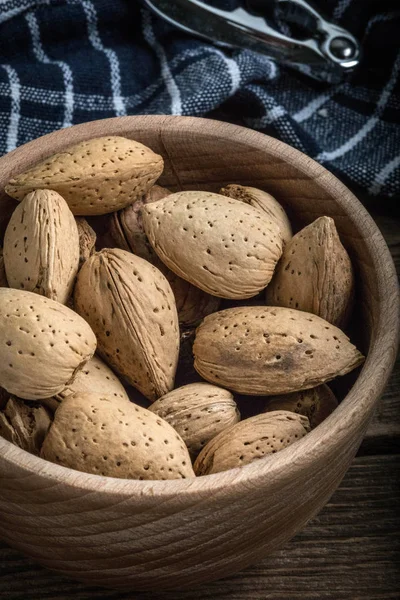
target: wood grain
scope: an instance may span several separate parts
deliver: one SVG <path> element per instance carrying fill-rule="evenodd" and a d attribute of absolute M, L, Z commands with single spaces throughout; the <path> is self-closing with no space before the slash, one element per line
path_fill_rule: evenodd
<path fill-rule="evenodd" d="M 166 168 L 161 184 L 174 189 L 192 189 L 198 187 L 215 191 L 226 184 L 237 183 L 259 186 L 276 194 L 289 210 L 298 227 L 323 214 L 333 217 L 357 269 L 358 305 L 351 333 L 368 355 L 362 371 L 344 379 L 343 389 L 349 392 L 339 407 L 325 422 L 304 438 L 283 451 L 236 470 L 193 480 L 163 482 L 114 480 L 71 471 L 29 455 L 0 439 L 0 534 L 5 541 L 49 567 L 92 584 L 140 590 L 187 588 L 235 573 L 280 547 L 304 527 L 308 520 L 318 513 L 338 486 L 355 455 L 390 373 L 397 349 L 399 308 L 396 274 L 388 249 L 372 219 L 349 191 L 333 176 L 306 156 L 278 141 L 252 131 L 214 121 L 187 118 L 146 116 L 105 120 L 62 130 L 20 148 L 0 160 L 0 206 L 5 197 L 1 192 L 9 178 L 45 156 L 83 139 L 107 134 L 126 135 L 145 143 L 165 156 Z"/>
<path fill-rule="evenodd" d="M 360 449 L 360 453 L 365 454 L 373 454 L 400 453 L 400 357 L 398 357 L 391 377 L 386 387 L 385 392 L 379 404 L 368 428 L 364 439 Z"/>
<path fill-rule="evenodd" d="M 381 456 L 357 458 L 346 475 L 340 487 L 321 513 L 284 549 L 274 553 L 264 560 L 231 578 L 182 592 L 164 593 L 160 590 L 150 593 L 136 593 L 106 590 L 82 585 L 38 567 L 19 553 L 0 544 L 0 596 L 6 600 L 69 600 L 74 597 L 83 600 L 122 600 L 126 599 L 145 600 L 356 600 L 382 600 L 397 599 L 400 586 L 399 558 L 400 554 L 400 456 Z"/>
<path fill-rule="evenodd" d="M 400 453 L 400 355 L 398 355 L 393 372 L 386 387 L 382 399 L 378 404 L 374 415 L 368 428 L 360 450 L 364 454 Z M 398 277 L 400 277 L 400 214 L 391 210 L 391 206 L 386 206 L 378 201 L 374 205 L 370 203 L 369 210 L 385 238 L 394 261 Z"/>

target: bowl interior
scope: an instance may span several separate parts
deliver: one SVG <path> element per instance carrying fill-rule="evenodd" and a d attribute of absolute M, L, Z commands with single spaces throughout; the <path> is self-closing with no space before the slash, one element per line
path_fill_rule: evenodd
<path fill-rule="evenodd" d="M 159 183 L 173 191 L 198 189 L 218 192 L 221 187 L 231 183 L 237 183 L 261 188 L 273 194 L 286 209 L 296 231 L 324 214 L 334 219 L 341 238 L 353 261 L 357 285 L 356 309 L 348 331 L 351 338 L 368 357 L 360 377 L 358 370 L 339 380 L 334 387 L 340 398 L 344 398 L 357 379 L 346 405 L 333 419 L 330 430 L 332 436 L 335 422 L 340 427 L 340 420 L 348 418 L 357 401 L 355 389 L 362 390 L 368 389 L 368 381 L 373 382 L 373 390 L 365 398 L 365 419 L 372 410 L 386 382 L 393 360 L 398 328 L 396 278 L 389 252 L 374 222 L 350 191 L 325 169 L 301 153 L 274 139 L 243 128 L 204 119 L 148 116 L 111 119 L 85 124 L 51 134 L 28 144 L 0 159 L 0 239 L 15 203 L 4 194 L 4 187 L 10 178 L 45 157 L 80 141 L 102 135 L 121 135 L 135 139 L 147 145 L 164 157 L 165 169 Z M 320 435 L 330 435 L 324 424 L 295 445 L 312 444 Z M 96 227 L 101 227 L 102 220 L 98 218 Z M 377 370 L 377 360 L 382 368 Z"/>

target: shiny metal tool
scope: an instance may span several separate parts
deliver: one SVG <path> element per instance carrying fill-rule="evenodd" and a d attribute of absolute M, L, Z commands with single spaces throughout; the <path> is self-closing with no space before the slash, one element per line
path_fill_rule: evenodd
<path fill-rule="evenodd" d="M 346 30 L 327 20 L 305 0 L 248 0 L 245 6 L 229 11 L 220 9 L 198 0 L 144 0 L 145 4 L 158 15 L 186 32 L 200 36 L 220 45 L 248 49 L 264 54 L 277 61 L 295 67 L 317 78 L 334 82 L 340 81 L 345 73 L 353 70 L 359 63 L 361 55 L 360 45 L 354 36 Z"/>

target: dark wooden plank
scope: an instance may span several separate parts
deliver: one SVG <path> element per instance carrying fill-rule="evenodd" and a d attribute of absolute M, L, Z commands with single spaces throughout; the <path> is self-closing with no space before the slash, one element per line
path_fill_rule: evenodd
<path fill-rule="evenodd" d="M 360 453 L 377 454 L 400 452 L 400 356 L 399 356 L 390 380 L 360 449 Z M 388 207 L 375 205 L 368 207 L 386 240 L 400 276 L 400 217 L 398 211 L 389 211 Z M 386 214 L 379 214 L 383 209 Z"/>
<path fill-rule="evenodd" d="M 399 562 L 400 558 L 400 456 L 365 456 L 355 460 L 340 487 L 322 513 L 309 524 L 304 531 L 283 549 L 256 565 L 231 578 L 187 591 L 154 594 L 117 592 L 87 587 L 60 577 L 33 564 L 15 551 L 0 544 L 0 597 L 6 600 L 69 600 L 74 597 L 83 600 L 101 599 L 106 600 L 210 600 L 341 600 L 382 600 L 399 598 L 400 582 Z"/>

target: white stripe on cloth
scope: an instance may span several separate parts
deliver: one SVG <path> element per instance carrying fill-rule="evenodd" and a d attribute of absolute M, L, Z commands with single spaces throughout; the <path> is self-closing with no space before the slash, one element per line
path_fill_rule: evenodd
<path fill-rule="evenodd" d="M 337 159 L 355 148 L 373 129 L 379 122 L 380 117 L 385 109 L 398 77 L 400 68 L 400 52 L 399 52 L 395 61 L 391 75 L 381 94 L 375 110 L 373 114 L 359 130 L 359 131 L 339 147 L 334 150 L 327 152 L 323 152 L 315 158 L 321 162 Z"/>
<path fill-rule="evenodd" d="M 286 109 L 282 106 L 277 104 L 274 98 L 264 91 L 259 89 L 256 85 L 250 84 L 247 88 L 253 95 L 265 105 L 268 100 L 276 105 L 269 108 L 265 106 L 265 112 L 262 117 L 252 118 L 247 118 L 245 121 L 255 128 L 262 128 L 267 126 L 284 116 L 288 116 Z"/>
<path fill-rule="evenodd" d="M 236 93 L 240 86 L 241 80 L 241 73 L 238 65 L 234 59 L 228 57 L 220 50 L 216 48 L 213 48 L 213 52 L 219 56 L 220 56 L 226 65 L 229 75 L 231 79 L 231 86 L 230 95 L 232 96 Z"/>
<path fill-rule="evenodd" d="M 285 117 L 287 118 L 280 124 L 281 132 L 284 132 L 285 136 L 290 139 L 290 143 L 302 151 L 305 151 L 305 148 L 295 129 L 290 122 L 290 118 L 286 109 L 282 105 L 276 104 L 276 100 L 263 90 L 260 90 L 256 85 L 252 84 L 245 89 L 249 91 L 265 105 L 266 101 L 270 101 L 276 105 L 269 108 L 265 107 L 265 112 L 263 116 L 259 118 L 246 118 L 245 123 L 256 129 L 262 129 L 275 122 Z"/>
<path fill-rule="evenodd" d="M 271 124 L 278 119 L 286 115 L 287 116 L 286 110 L 281 106 L 277 106 L 270 109 L 266 110 L 265 114 L 261 117 L 257 118 L 247 118 L 246 120 L 248 124 L 257 129 L 261 129 Z"/>
<path fill-rule="evenodd" d="M 40 31 L 38 22 L 35 15 L 31 12 L 25 15 L 25 18 L 31 34 L 34 55 L 39 62 L 46 64 L 53 64 L 57 66 L 61 69 L 63 77 L 65 89 L 64 100 L 64 111 L 63 128 L 68 127 L 72 125 L 74 105 L 73 78 L 72 72 L 68 64 L 63 61 L 55 60 L 50 59 L 45 52 L 41 43 Z"/>
<path fill-rule="evenodd" d="M 161 70 L 161 74 L 168 92 L 171 98 L 171 115 L 182 115 L 182 103 L 180 91 L 174 79 L 164 50 L 161 44 L 157 41 L 152 24 L 152 17 L 148 10 L 142 10 L 143 24 L 143 33 L 146 41 L 156 54 L 160 62 Z"/>
<path fill-rule="evenodd" d="M 343 16 L 346 10 L 348 9 L 352 2 L 352 0 L 339 0 L 339 1 L 333 12 L 333 18 L 336 20 L 340 20 Z"/>
<path fill-rule="evenodd" d="M 388 163 L 385 166 L 376 176 L 373 182 L 368 191 L 372 195 L 378 195 L 387 181 L 388 179 L 397 168 L 400 167 L 400 153 Z"/>
<path fill-rule="evenodd" d="M 98 51 L 104 53 L 108 60 L 110 66 L 111 76 L 111 83 L 114 109 L 117 116 L 123 116 L 127 115 L 124 99 L 121 92 L 121 81 L 120 66 L 118 57 L 115 51 L 104 46 L 101 40 L 98 29 L 97 13 L 95 7 L 91 1 L 87 0 L 75 0 L 75 3 L 82 5 L 87 21 L 89 39 L 93 47 Z"/>
<path fill-rule="evenodd" d="M 308 119 L 320 108 L 328 101 L 334 97 L 340 90 L 344 85 L 332 88 L 330 92 L 325 94 L 321 94 L 315 98 L 304 107 L 293 115 L 293 119 L 300 124 Z"/>
<path fill-rule="evenodd" d="M 267 77 L 271 80 L 275 79 L 278 75 L 278 71 L 276 63 L 272 60 L 267 59 L 265 64 L 268 65 L 269 71 L 269 77 Z"/>
<path fill-rule="evenodd" d="M 53 106 L 58 106 L 64 102 L 65 93 L 60 91 L 21 85 L 21 99 L 29 101 L 30 103 L 47 104 Z M 98 94 L 88 94 L 75 92 L 74 97 L 74 105 L 75 109 L 82 109 L 86 111 L 101 111 L 108 112 L 113 110 L 113 98 L 106 95 Z M 126 107 L 135 109 L 138 103 L 142 103 L 158 89 L 160 85 L 160 81 L 155 81 L 146 88 L 135 94 L 123 97 L 124 103 Z M 214 54 L 214 47 L 204 47 L 196 50 L 187 50 L 173 58 L 170 63 L 171 67 L 176 67 L 192 58 L 200 57 L 207 58 Z M 9 97 L 10 91 L 8 83 L 0 82 L 0 96 Z M 186 73 L 187 66 L 183 66 L 182 70 L 182 74 Z"/>
<path fill-rule="evenodd" d="M 0 24 L 16 16 L 20 13 L 25 11 L 30 8 L 33 8 L 38 5 L 49 5 L 51 2 L 51 0 L 17 0 L 16 2 L 12 2 L 6 3 L 2 8 L 1 3 L 5 0 L 0 0 Z M 7 9 L 7 3 L 11 7 Z"/>
<path fill-rule="evenodd" d="M 18 140 L 18 132 L 20 117 L 20 82 L 16 71 L 9 64 L 2 64 L 1 66 L 7 73 L 9 79 L 11 106 L 11 112 L 10 110 L 6 142 L 6 153 L 16 148 Z"/>

